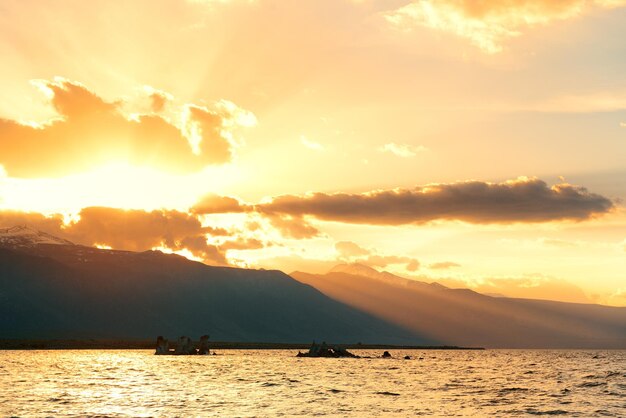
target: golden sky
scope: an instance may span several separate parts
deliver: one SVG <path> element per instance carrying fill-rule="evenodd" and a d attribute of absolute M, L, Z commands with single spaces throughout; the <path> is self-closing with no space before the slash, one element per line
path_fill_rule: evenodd
<path fill-rule="evenodd" d="M 626 78 L 626 0 L 506 0 L 494 2 L 462 0 L 301 0 L 93 1 L 1 1 L 0 11 L 0 227 L 26 223 L 83 244 L 130 250 L 162 249 L 214 264 L 323 272 L 339 262 L 359 262 L 408 277 L 506 295 L 626 306 Z"/>

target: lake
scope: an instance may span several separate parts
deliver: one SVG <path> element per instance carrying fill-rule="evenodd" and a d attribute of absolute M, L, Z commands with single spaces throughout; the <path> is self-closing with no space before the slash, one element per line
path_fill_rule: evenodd
<path fill-rule="evenodd" d="M 148 350 L 34 350 L 30 351 L 0 351 L 0 416 L 107 416 L 111 417 L 186 416 L 215 416 L 240 417 L 267 416 L 509 416 L 561 415 L 566 416 L 626 416 L 626 350 L 486 350 L 482 351 L 446 350 L 391 350 L 393 358 L 346 359 L 296 358 L 294 350 L 220 350 L 216 356 L 155 356 Z M 353 350 L 359 355 L 380 357 L 381 350 Z"/>

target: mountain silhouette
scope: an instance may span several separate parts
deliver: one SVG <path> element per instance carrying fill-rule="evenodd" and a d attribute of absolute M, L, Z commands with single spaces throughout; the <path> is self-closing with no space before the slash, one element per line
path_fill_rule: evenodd
<path fill-rule="evenodd" d="M 0 229 L 0 338 L 84 339 L 89 338 L 140 339 L 166 335 L 170 336 L 210 334 L 213 340 L 253 342 L 309 342 L 313 340 L 341 343 L 357 343 L 421 344 L 433 342 L 403 328 L 337 301 L 279 271 L 213 267 L 178 256 L 157 251 L 137 252 L 107 250 L 77 245 L 25 227 Z"/>
<path fill-rule="evenodd" d="M 295 272 L 290 275 L 303 283 L 311 285 L 330 297 L 398 325 L 408 328 L 421 335 L 445 344 L 513 348 L 626 348 L 626 307 L 612 307 L 599 305 L 486 296 L 467 289 L 451 289 L 435 283 L 431 284 L 407 279 L 385 272 L 379 272 L 369 267 L 356 264 L 343 264 L 336 267 L 326 274 L 313 274 Z"/>

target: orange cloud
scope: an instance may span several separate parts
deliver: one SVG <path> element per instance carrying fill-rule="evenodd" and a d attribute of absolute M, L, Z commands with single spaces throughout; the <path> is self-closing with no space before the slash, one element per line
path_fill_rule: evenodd
<path fill-rule="evenodd" d="M 265 214 L 265 215 L 269 220 L 272 226 L 278 230 L 284 237 L 295 239 L 308 239 L 320 235 L 320 231 L 316 228 L 307 222 L 300 216 L 285 215 Z"/>
<path fill-rule="evenodd" d="M 144 89 L 149 95 L 150 105 L 151 110 L 155 113 L 159 113 L 163 111 L 168 103 L 174 98 L 171 95 L 165 92 L 158 90 L 152 88 L 148 86 L 145 86 Z"/>
<path fill-rule="evenodd" d="M 210 164 L 222 164 L 231 160 L 235 142 L 231 131 L 238 126 L 253 124 L 254 117 L 229 102 L 218 102 L 214 109 L 192 105 L 184 107 L 182 125 L 179 127 L 155 113 L 127 117 L 121 110 L 123 102 L 107 102 L 81 84 L 63 79 L 52 81 L 40 81 L 39 86 L 47 93 L 52 106 L 60 116 L 40 126 L 34 126 L 0 118 L 0 163 L 11 177 L 41 177 L 60 176 L 87 170 L 106 163 L 124 161 L 136 166 L 149 166 L 176 173 L 185 173 L 197 171 Z M 167 99 L 165 94 L 154 91 L 151 96 L 153 112 L 162 110 Z"/>
<path fill-rule="evenodd" d="M 221 196 L 214 194 L 207 194 L 198 201 L 191 209 L 192 213 L 201 214 L 232 213 L 237 213 L 246 211 L 249 207 L 233 197 Z"/>
<path fill-rule="evenodd" d="M 339 258 L 345 258 L 356 257 L 370 254 L 369 250 L 365 249 L 354 243 L 349 241 L 342 241 L 335 243 L 335 248 L 339 254 Z"/>
<path fill-rule="evenodd" d="M 0 213 L 0 227 L 10 227 L 22 225 L 28 225 L 38 230 L 64 238 L 68 238 L 63 230 L 64 219 L 62 215 L 58 214 L 47 216 L 40 213 L 32 212 L 26 212 L 11 210 L 2 210 Z"/>
<path fill-rule="evenodd" d="M 383 268 L 393 264 L 405 264 L 406 271 L 411 271 L 413 272 L 419 270 L 420 264 L 418 260 L 414 258 L 404 256 L 384 255 L 371 255 L 366 258 L 362 260 L 359 260 L 359 262 L 369 266 L 375 267 L 379 267 Z"/>
<path fill-rule="evenodd" d="M 341 241 L 334 244 L 339 256 L 339 260 L 362 264 L 372 267 L 379 267 L 383 268 L 389 265 L 396 264 L 405 264 L 405 270 L 413 272 L 419 269 L 420 265 L 419 261 L 414 258 L 404 256 L 386 255 L 380 255 L 361 247 L 355 243 L 348 241 Z"/>
<path fill-rule="evenodd" d="M 429 269 L 448 269 L 450 268 L 461 267 L 461 265 L 457 263 L 453 262 L 445 261 L 447 262 L 441 262 L 433 263 L 429 265 L 428 266 Z"/>
<path fill-rule="evenodd" d="M 144 251 L 157 247 L 165 247 L 174 251 L 187 249 L 195 256 L 211 264 L 228 265 L 223 249 L 207 243 L 207 235 L 223 236 L 227 234 L 225 230 L 207 227 L 203 227 L 195 216 L 174 210 L 156 210 L 151 212 L 140 210 L 128 210 L 100 207 L 91 207 L 80 210 L 80 219 L 65 225 L 60 215 L 45 216 L 41 214 L 13 211 L 0 211 L 0 226 L 7 227 L 18 225 L 28 225 L 34 228 L 79 244 L 91 246 L 99 245 L 110 247 L 117 250 Z"/>
<path fill-rule="evenodd" d="M 608 198 L 588 192 L 585 188 L 567 184 L 558 184 L 550 187 L 540 179 L 520 179 L 499 183 L 472 181 L 447 184 L 436 184 L 407 189 L 382 190 L 359 194 L 338 193 L 334 194 L 316 193 L 303 196 L 289 195 L 279 196 L 269 203 L 258 206 L 263 213 L 278 215 L 288 215 L 296 217 L 309 216 L 322 220 L 361 224 L 395 225 L 424 223 L 436 220 L 458 220 L 477 224 L 528 222 L 543 222 L 567 220 L 583 220 L 611 211 L 615 205 Z"/>
<path fill-rule="evenodd" d="M 553 21 L 569 19 L 580 15 L 593 8 L 612 8 L 626 5 L 626 0 L 516 0 L 492 1 L 462 0 L 417 0 L 386 14 L 385 18 L 393 25 L 406 30 L 419 26 L 451 33 L 467 39 L 486 53 L 496 53 L 502 50 L 502 43 L 507 39 L 520 35 L 524 29 L 547 24 Z"/>

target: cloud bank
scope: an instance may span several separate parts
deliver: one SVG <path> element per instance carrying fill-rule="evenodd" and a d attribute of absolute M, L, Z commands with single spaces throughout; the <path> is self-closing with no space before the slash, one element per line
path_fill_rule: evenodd
<path fill-rule="evenodd" d="M 102 245 L 118 250 L 145 251 L 157 247 L 164 247 L 174 251 L 187 250 L 195 256 L 211 264 L 228 265 L 225 255 L 225 249 L 207 243 L 207 236 L 228 236 L 228 232 L 222 229 L 203 227 L 197 217 L 175 210 L 158 210 L 152 211 L 134 210 L 100 207 L 88 207 L 80 211 L 78 220 L 64 224 L 62 215 L 45 216 L 41 214 L 15 211 L 0 211 L 0 226 L 7 227 L 18 225 L 28 225 L 34 228 L 69 240 L 75 243 L 91 246 Z"/>
<path fill-rule="evenodd" d="M 472 181 L 447 184 L 436 184 L 408 189 L 384 190 L 358 194 L 338 193 L 333 194 L 317 193 L 302 196 L 292 195 L 279 196 L 269 203 L 257 206 L 262 212 L 275 215 L 286 215 L 298 217 L 311 216 L 321 220 L 360 224 L 387 225 L 421 224 L 437 220 L 454 220 L 477 224 L 557 221 L 568 220 L 580 221 L 612 211 L 614 205 L 612 201 L 600 195 L 588 192 L 585 188 L 568 184 L 558 184 L 551 187 L 539 179 L 520 178 L 516 180 L 499 183 Z"/>

